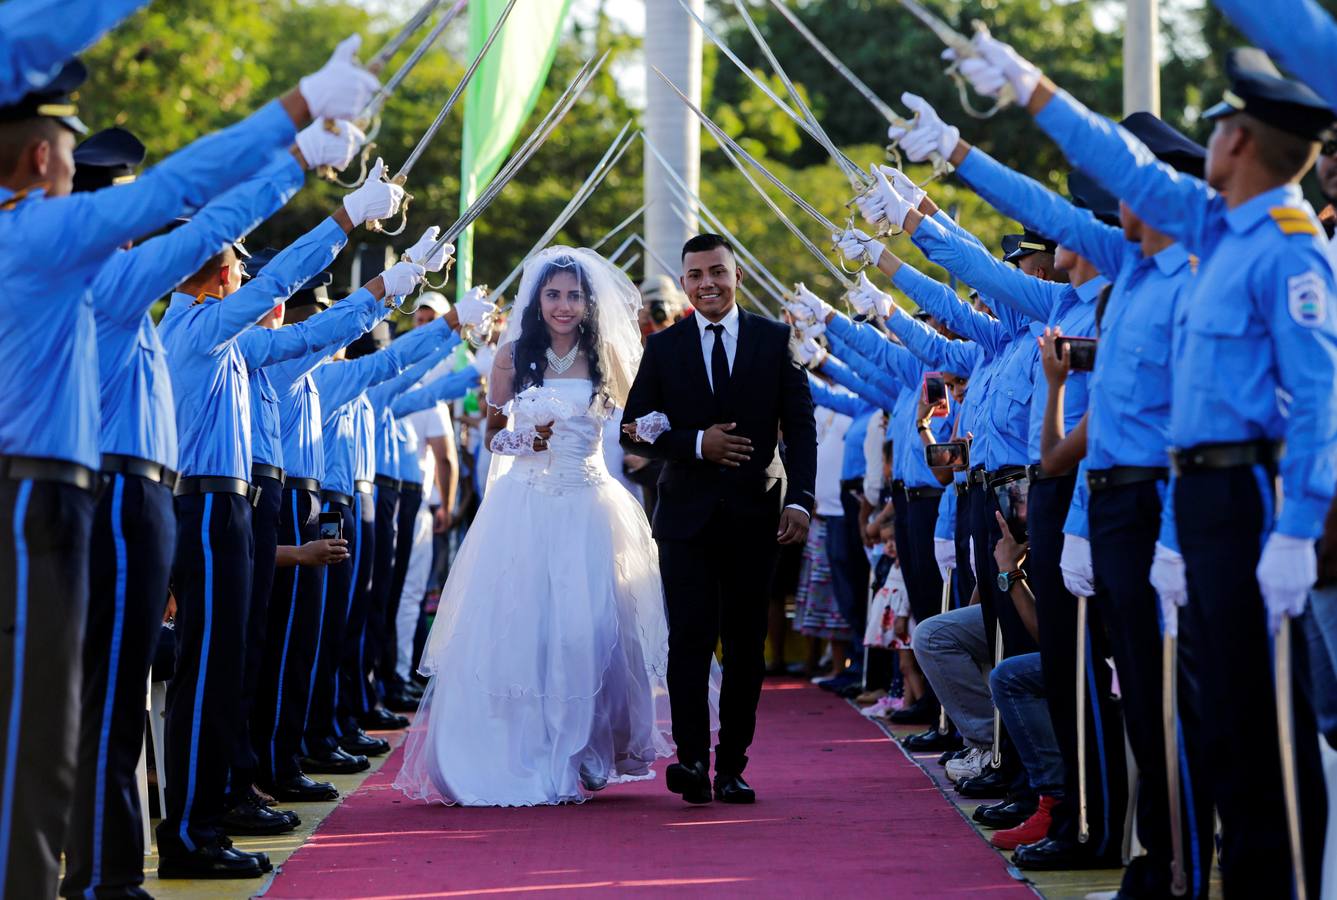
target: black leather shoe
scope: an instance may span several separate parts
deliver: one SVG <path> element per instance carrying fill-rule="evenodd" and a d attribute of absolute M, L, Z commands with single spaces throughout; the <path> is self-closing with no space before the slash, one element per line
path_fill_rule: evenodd
<path fill-rule="evenodd" d="M 389 743 L 383 739 L 371 737 L 359 729 L 339 738 L 339 746 L 346 752 L 352 755 L 362 755 L 367 757 L 380 756 L 388 753 L 390 749 Z"/>
<path fill-rule="evenodd" d="M 262 785 L 263 789 L 278 800 L 286 802 L 319 802 L 337 800 L 340 792 L 329 782 L 318 782 L 308 778 L 304 773 L 297 776 Z"/>
<path fill-rule="evenodd" d="M 978 807 L 972 815 L 973 820 L 987 827 L 997 829 L 1009 829 L 1017 826 L 1028 819 L 1037 810 L 1037 804 L 1033 801 L 1006 798 L 1001 802 Z"/>
<path fill-rule="evenodd" d="M 1036 843 L 1019 846 L 1014 852 L 1012 860 L 1019 868 L 1035 870 L 1057 870 L 1111 868 L 1119 867 L 1119 859 L 1110 856 L 1100 857 L 1078 842 L 1046 838 Z"/>
<path fill-rule="evenodd" d="M 349 754 L 341 749 L 336 748 L 315 757 L 301 757 L 300 762 L 301 769 L 306 773 L 321 774 L 351 774 L 367 770 L 371 765 L 365 756 Z"/>
<path fill-rule="evenodd" d="M 260 851 L 247 851 L 236 848 L 230 838 L 226 836 L 220 837 L 220 843 L 227 849 L 242 856 L 248 856 L 255 860 L 262 873 L 267 873 L 273 871 L 273 866 L 267 853 Z"/>
<path fill-rule="evenodd" d="M 939 709 L 936 701 L 924 697 L 909 706 L 893 712 L 888 719 L 894 724 L 909 724 L 936 725 L 939 714 Z"/>
<path fill-rule="evenodd" d="M 996 769 L 986 766 L 986 770 L 978 776 L 957 782 L 954 789 L 963 797 L 974 799 L 988 799 L 1005 797 L 1014 779 L 1013 774 L 1000 769 Z"/>
<path fill-rule="evenodd" d="M 388 692 L 383 699 L 383 704 L 386 710 L 397 713 L 417 712 L 419 705 L 420 698 L 415 698 L 405 691 Z"/>
<path fill-rule="evenodd" d="M 381 707 L 376 707 L 361 717 L 358 724 L 365 730 L 400 730 L 409 727 L 409 720 L 405 716 L 399 715 Z"/>
<path fill-rule="evenodd" d="M 236 836 L 262 836 L 283 834 L 291 831 L 296 827 L 286 816 L 261 804 L 248 794 L 222 817 L 222 829 L 226 834 Z"/>
<path fill-rule="evenodd" d="M 916 753 L 925 752 L 954 751 L 963 748 L 963 742 L 959 735 L 950 732 L 945 735 L 939 734 L 935 725 L 925 731 L 909 735 L 902 741 L 902 745 L 907 751 Z"/>
<path fill-rule="evenodd" d="M 215 842 L 187 852 L 164 853 L 160 856 L 157 875 L 161 879 L 189 878 L 193 879 L 234 878 L 257 878 L 264 874 L 259 862 L 253 855 L 239 852 L 221 842 Z"/>
<path fill-rule="evenodd" d="M 699 762 L 689 766 L 679 763 L 670 764 L 666 769 L 665 774 L 666 785 L 671 792 L 681 795 L 686 802 L 696 804 L 703 804 L 711 802 L 712 798 L 711 784 L 705 764 Z"/>
<path fill-rule="evenodd" d="M 755 792 L 740 775 L 733 775 L 717 774 L 714 781 L 714 797 L 722 803 L 745 804 L 755 803 L 756 797 Z"/>

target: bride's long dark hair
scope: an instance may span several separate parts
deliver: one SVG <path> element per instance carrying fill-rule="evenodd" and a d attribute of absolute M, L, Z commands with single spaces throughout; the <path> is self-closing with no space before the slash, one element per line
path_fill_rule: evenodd
<path fill-rule="evenodd" d="M 575 274 L 585 298 L 585 307 L 577 342 L 587 359 L 593 388 L 590 401 L 604 393 L 604 378 L 599 357 L 600 338 L 595 308 L 596 300 L 588 274 L 583 266 L 572 256 L 563 255 L 546 262 L 540 271 L 532 294 L 522 313 L 520 333 L 514 345 L 515 380 L 514 390 L 516 394 L 532 386 L 542 386 L 547 365 L 546 352 L 551 346 L 550 334 L 542 316 L 541 296 L 544 288 L 557 275 L 563 273 Z"/>

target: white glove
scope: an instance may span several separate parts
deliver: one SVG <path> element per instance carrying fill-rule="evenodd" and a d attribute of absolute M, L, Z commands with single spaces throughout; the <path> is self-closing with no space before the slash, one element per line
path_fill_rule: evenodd
<path fill-rule="evenodd" d="M 330 166 L 340 171 L 347 167 L 366 140 L 365 134 L 350 122 L 339 120 L 317 120 L 298 133 L 295 143 L 308 167 Z"/>
<path fill-rule="evenodd" d="M 797 324 L 808 322 L 815 321 L 812 311 L 805 306 L 797 302 L 786 302 L 785 307 Z"/>
<path fill-rule="evenodd" d="M 902 196 L 912 203 L 917 209 L 926 197 L 926 191 L 907 176 L 900 170 L 892 166 L 880 165 L 880 170 L 886 177 L 893 188 Z"/>
<path fill-rule="evenodd" d="M 1095 593 L 1094 584 L 1094 576 L 1089 542 L 1086 538 L 1065 533 L 1060 565 L 1064 583 L 1068 591 L 1075 596 L 1089 598 Z"/>
<path fill-rule="evenodd" d="M 813 318 L 824 323 L 828 317 L 835 312 L 834 308 L 807 289 L 805 285 L 800 283 L 795 286 L 795 298 L 796 302 L 806 308 Z"/>
<path fill-rule="evenodd" d="M 488 301 L 486 288 L 480 285 L 471 288 L 455 306 L 460 327 L 471 326 L 478 326 L 493 316 L 496 311 L 496 305 Z"/>
<path fill-rule="evenodd" d="M 352 120 L 360 114 L 380 86 L 378 80 L 358 64 L 356 55 L 361 43 L 361 36 L 355 34 L 341 42 L 321 69 L 299 81 L 299 91 L 306 102 L 313 120 L 322 118 Z"/>
<path fill-rule="evenodd" d="M 851 303 L 859 314 L 866 316 L 872 314 L 885 318 L 890 315 L 894 304 L 892 298 L 875 287 L 867 277 L 865 273 L 860 272 L 857 287 L 848 294 Z"/>
<path fill-rule="evenodd" d="M 1268 538 L 1255 571 L 1268 615 L 1269 632 L 1276 634 L 1286 617 L 1296 618 L 1303 613 L 1310 590 L 1317 580 L 1317 561 L 1314 541 L 1274 532 Z"/>
<path fill-rule="evenodd" d="M 474 357 L 471 365 L 479 375 L 485 376 L 489 375 L 495 359 L 495 349 L 490 345 L 485 344 L 476 349 L 474 353 Z"/>
<path fill-rule="evenodd" d="M 858 229 L 847 229 L 843 232 L 833 235 L 833 241 L 844 256 L 852 262 L 861 262 L 867 256 L 871 265 L 876 266 L 882 254 L 886 249 L 884 244 L 874 240 L 864 232 Z"/>
<path fill-rule="evenodd" d="M 813 339 L 809 338 L 801 341 L 798 345 L 795 352 L 800 364 L 807 368 L 814 368 L 822 351 L 821 346 Z"/>
<path fill-rule="evenodd" d="M 940 574 L 944 581 L 949 577 L 949 570 L 956 568 L 956 546 L 954 541 L 934 537 L 934 554 Z"/>
<path fill-rule="evenodd" d="M 1178 636 L 1178 609 L 1186 605 L 1188 600 L 1185 566 L 1181 554 L 1157 542 L 1150 572 L 1150 582 L 1158 595 L 1165 631 L 1172 636 Z"/>
<path fill-rule="evenodd" d="M 959 129 L 946 124 L 927 101 L 913 93 L 902 93 L 902 102 L 916 114 L 912 127 L 908 130 L 894 126 L 888 130 L 889 136 L 912 162 L 922 162 L 935 153 L 946 159 L 953 153 L 959 141 Z"/>
<path fill-rule="evenodd" d="M 1020 105 L 1026 106 L 1043 76 L 1040 70 L 1017 53 L 1011 46 L 992 37 L 987 29 L 980 29 L 973 37 L 972 42 L 977 52 L 989 66 L 993 67 L 1013 87 Z M 964 60 L 960 67 L 962 73 L 980 93 L 995 97 L 999 89 L 994 89 L 986 94 L 982 87 L 993 87 L 993 76 L 977 64 L 968 67 L 977 73 L 973 76 L 967 71 L 969 60 Z"/>
<path fill-rule="evenodd" d="M 378 158 L 363 184 L 344 197 L 343 206 L 355 227 L 368 221 L 389 218 L 397 213 L 404 196 L 404 190 L 401 186 L 390 183 L 385 178 L 385 165 L 383 159 Z"/>
<path fill-rule="evenodd" d="M 878 220 L 884 219 L 898 230 L 903 227 L 905 219 L 909 212 L 917 206 L 899 194 L 891 185 L 887 178 L 875 164 L 869 169 L 874 181 L 868 211 Z"/>
<path fill-rule="evenodd" d="M 799 328 L 800 338 L 805 341 L 810 340 L 814 341 L 825 333 L 826 328 L 824 323 L 819 321 L 814 321 L 805 324 Z"/>
<path fill-rule="evenodd" d="M 454 253 L 454 244 L 446 243 L 429 256 L 428 255 L 440 237 L 440 228 L 432 225 L 413 246 L 405 253 L 404 258 L 414 262 L 424 267 L 426 271 L 436 273 L 443 269 L 447 261 Z"/>
<path fill-rule="evenodd" d="M 662 434 L 670 429 L 670 424 L 666 415 L 660 412 L 653 411 L 635 419 L 635 441 L 653 444 Z"/>
<path fill-rule="evenodd" d="M 407 296 L 422 282 L 425 271 L 422 266 L 406 261 L 401 261 L 396 263 L 382 273 L 382 277 L 387 297 L 400 297 Z"/>

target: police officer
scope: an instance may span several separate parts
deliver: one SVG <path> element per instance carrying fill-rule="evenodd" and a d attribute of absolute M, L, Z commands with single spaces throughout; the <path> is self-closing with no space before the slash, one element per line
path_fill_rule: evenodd
<path fill-rule="evenodd" d="M 0 35 L 4 35 L 3 49 L 0 53 L 0 104 L 12 103 L 27 93 L 44 89 L 61 71 L 70 58 L 94 43 L 110 28 L 148 2 L 143 0 L 12 0 L 0 6 Z"/>
<path fill-rule="evenodd" d="M 1312 90 L 1282 77 L 1263 53 L 1250 47 L 1229 52 L 1225 65 L 1230 87 L 1223 101 L 1204 114 L 1216 124 L 1207 150 L 1204 181 L 1181 175 L 1157 160 L 1135 137 L 1088 111 L 1007 46 L 984 33 L 975 39 L 980 56 L 965 70 L 978 89 L 994 93 L 1006 83 L 1072 160 L 1135 211 L 1143 222 L 1181 241 L 1201 262 L 1176 314 L 1171 419 L 1174 525 L 1187 577 L 1186 606 L 1176 613 L 1175 564 L 1163 557 L 1153 563 L 1152 578 L 1162 596 L 1163 615 L 1180 617 L 1180 645 L 1190 647 L 1202 663 L 1196 701 L 1207 751 L 1213 755 L 1212 783 L 1222 823 L 1227 889 L 1242 896 L 1282 895 L 1294 890 L 1282 788 L 1269 648 L 1262 629 L 1290 628 L 1302 610 L 1316 570 L 1314 543 L 1334 490 L 1337 432 L 1332 386 L 1337 365 L 1337 326 L 1329 309 L 1334 286 L 1320 227 L 1297 185 L 1317 157 L 1319 137 L 1332 125 L 1334 114 Z M 1310 709 L 1301 683 L 1295 692 L 1294 747 L 1298 784 L 1304 875 L 1310 894 L 1318 895 L 1326 802 Z M 1296 673 L 1305 671 L 1303 639 L 1298 639 Z M 1274 511 L 1279 477 L 1281 506 Z"/>

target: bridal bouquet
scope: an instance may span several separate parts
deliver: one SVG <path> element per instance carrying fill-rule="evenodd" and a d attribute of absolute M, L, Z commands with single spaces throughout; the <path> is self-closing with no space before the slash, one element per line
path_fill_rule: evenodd
<path fill-rule="evenodd" d="M 517 416 L 536 423 L 546 423 L 571 418 L 579 414 L 578 410 L 555 390 L 547 386 L 537 386 L 526 389 L 516 397 L 514 411 Z"/>

